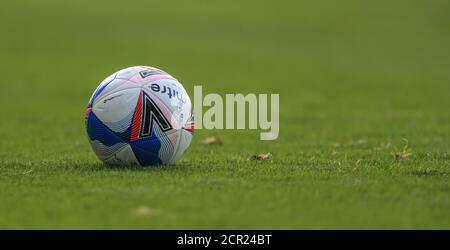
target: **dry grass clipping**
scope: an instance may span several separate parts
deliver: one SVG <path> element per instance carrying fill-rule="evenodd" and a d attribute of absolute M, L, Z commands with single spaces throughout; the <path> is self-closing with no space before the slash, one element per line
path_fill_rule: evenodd
<path fill-rule="evenodd" d="M 269 152 L 265 153 L 262 153 L 254 155 L 250 158 L 253 160 L 262 160 L 260 161 L 266 160 L 270 160 L 272 158 L 272 154 Z"/>
<path fill-rule="evenodd" d="M 132 211 L 135 216 L 140 217 L 147 217 L 152 216 L 155 212 L 154 210 L 148 207 L 144 206 L 140 206 Z"/>
<path fill-rule="evenodd" d="M 403 138 L 404 143 L 405 141 L 405 146 L 404 146 L 402 151 L 398 152 L 392 152 L 392 154 L 396 160 L 402 160 L 410 158 L 413 154 L 408 148 L 409 148 L 409 141 L 407 139 Z"/>
<path fill-rule="evenodd" d="M 222 142 L 221 138 L 213 136 L 205 138 L 200 142 L 204 145 L 222 145 L 223 142 Z"/>

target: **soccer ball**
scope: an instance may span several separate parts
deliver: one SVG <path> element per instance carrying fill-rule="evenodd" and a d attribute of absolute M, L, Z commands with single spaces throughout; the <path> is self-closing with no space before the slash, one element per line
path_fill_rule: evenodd
<path fill-rule="evenodd" d="M 194 121 L 191 101 L 184 87 L 172 76 L 157 68 L 144 66 L 137 66 L 120 70 L 103 80 L 90 98 L 86 112 L 86 125 L 88 137 L 93 150 L 100 160 L 110 165 L 140 165 L 145 166 L 161 164 L 173 164 L 182 156 L 191 143 L 194 131 Z"/>

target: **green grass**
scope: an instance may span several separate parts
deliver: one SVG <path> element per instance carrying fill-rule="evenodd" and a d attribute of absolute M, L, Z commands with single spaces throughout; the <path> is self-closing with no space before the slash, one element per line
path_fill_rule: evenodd
<path fill-rule="evenodd" d="M 144 229 L 383 229 L 390 228 L 415 229 L 450 228 L 450 6 L 448 1 L 331 1 L 291 1 L 240 1 L 236 3 L 221 1 L 181 1 L 167 3 L 143 1 L 112 2 L 108 1 L 1 1 L 0 6 L 0 73 L 0 229 Z M 84 110 L 91 93 L 102 79 L 116 70 L 132 65 L 149 65 L 162 68 L 179 79 L 192 94 L 194 84 L 203 84 L 204 92 L 235 93 L 280 93 L 280 138 L 275 141 L 259 141 L 259 131 L 219 131 L 197 130 L 192 145 L 179 163 L 165 168 L 133 169 L 111 168 L 100 163 L 90 148 L 84 128 Z M 221 146 L 202 145 L 199 140 L 211 135 L 220 136 L 225 143 Z M 249 160 L 252 154 L 271 151 L 273 160 L 261 162 Z M 405 144 L 407 138 L 410 157 L 396 160 L 395 154 L 403 151 Z M 147 207 L 150 211 L 148 216 L 136 214 L 138 207 Z"/>

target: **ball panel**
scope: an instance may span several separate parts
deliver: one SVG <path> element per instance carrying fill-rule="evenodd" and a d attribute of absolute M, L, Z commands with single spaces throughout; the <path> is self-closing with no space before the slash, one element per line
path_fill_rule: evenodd
<path fill-rule="evenodd" d="M 160 141 L 154 136 L 151 137 L 146 139 L 142 139 L 134 142 L 131 142 L 130 145 L 136 157 L 140 164 L 140 165 L 144 166 L 162 164 L 162 162 L 158 155 L 159 151 L 161 147 Z"/>
<path fill-rule="evenodd" d="M 125 141 L 104 125 L 97 117 L 94 111 L 92 113 L 91 111 L 87 121 L 87 132 L 90 139 L 90 140 L 94 141 L 98 141 L 104 145 L 109 147 L 115 145 L 113 144 L 121 143 L 125 142 Z"/>
<path fill-rule="evenodd" d="M 190 145 L 190 144 L 192 140 L 193 134 L 183 129 L 181 131 L 180 129 L 179 136 L 177 142 L 177 146 L 175 151 L 173 155 L 172 162 L 175 162 L 179 160 L 185 152 Z"/>
<path fill-rule="evenodd" d="M 170 137 L 176 136 L 176 131 L 175 133 L 167 134 L 162 131 L 159 127 L 160 126 L 154 126 L 153 132 L 154 130 L 155 135 L 159 140 L 161 145 L 159 150 L 159 154 L 158 155 L 164 165 L 165 164 L 170 163 L 174 152 L 174 148 L 175 144 L 172 141 Z"/>
<path fill-rule="evenodd" d="M 115 155 L 122 149 L 127 146 L 126 142 L 103 124 L 98 118 L 94 112 L 90 112 L 87 121 L 87 132 L 89 137 L 89 141 L 95 153 L 99 159 L 107 163 L 108 163 L 108 159 L 112 158 Z"/>
<path fill-rule="evenodd" d="M 117 151 L 110 157 L 104 160 L 105 163 L 112 165 L 140 165 L 140 164 L 135 155 L 130 145 L 129 144 L 125 144 L 125 146 L 124 146 Z"/>
<path fill-rule="evenodd" d="M 134 67 L 129 67 L 118 71 L 117 74 L 117 78 L 122 79 L 124 79 L 132 81 L 136 83 L 136 81 L 133 81 L 134 77 L 139 76 L 141 76 L 140 78 L 143 79 L 145 75 L 144 73 L 139 73 L 141 72 L 157 70 L 159 69 L 149 67 L 139 66 L 132 66 Z"/>
<path fill-rule="evenodd" d="M 116 75 L 115 73 L 103 80 L 95 90 L 90 99 L 88 103 L 88 107 L 92 107 L 94 99 L 98 97 L 111 82 L 115 79 Z"/>
<path fill-rule="evenodd" d="M 141 88 L 141 86 L 137 84 L 127 80 L 123 79 L 118 79 L 116 78 L 109 83 L 110 84 L 105 85 L 104 89 L 97 95 L 93 98 L 91 106 L 93 106 L 99 102 L 107 96 L 114 94 L 122 90 L 134 88 Z"/>
<path fill-rule="evenodd" d="M 118 143 L 111 146 L 107 146 L 97 140 L 89 140 L 91 145 L 99 159 L 103 160 L 101 161 L 106 161 L 110 158 L 114 157 L 115 153 L 116 154 L 122 149 L 128 145 L 127 143 Z"/>
<path fill-rule="evenodd" d="M 130 128 L 136 106 L 140 93 L 140 88 L 130 88 L 115 92 L 105 96 L 97 101 L 92 108 L 99 120 L 109 128 L 115 132 L 119 133 L 123 133 Z"/>

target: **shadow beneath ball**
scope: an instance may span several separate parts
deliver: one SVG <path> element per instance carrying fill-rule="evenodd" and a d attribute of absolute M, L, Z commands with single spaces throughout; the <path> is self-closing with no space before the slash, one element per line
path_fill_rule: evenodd
<path fill-rule="evenodd" d="M 164 171 L 171 171 L 180 170 L 183 164 L 178 163 L 174 164 L 164 164 L 148 165 L 144 166 L 138 165 L 131 165 L 133 164 L 127 165 L 110 164 L 104 163 L 98 163 L 97 166 L 97 170 L 102 170 L 102 171 L 106 170 L 125 171 L 159 171 L 157 172 Z"/>

